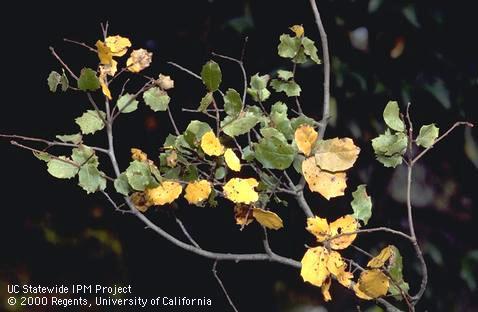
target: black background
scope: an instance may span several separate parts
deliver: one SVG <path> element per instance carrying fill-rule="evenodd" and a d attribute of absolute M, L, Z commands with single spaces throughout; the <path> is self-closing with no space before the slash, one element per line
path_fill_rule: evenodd
<path fill-rule="evenodd" d="M 89 107 L 85 96 L 75 93 L 51 94 L 45 84 L 48 72 L 61 69 L 47 48 L 52 45 L 76 73 L 84 66 L 95 67 L 97 55 L 61 40 L 68 38 L 92 44 L 101 37 L 100 22 L 110 21 L 110 33 L 130 37 L 135 48 L 144 47 L 154 52 L 154 61 L 147 74 L 169 73 L 175 81 L 171 107 L 182 130 L 190 119 L 198 117 L 180 111 L 181 107 L 195 108 L 204 91 L 200 82 L 165 63 L 172 60 L 198 73 L 212 51 L 239 58 L 244 42 L 244 34 L 237 34 L 226 22 L 244 13 L 244 1 L 85 2 L 35 3 L 11 2 L 0 20 L 2 37 L 2 95 L 0 115 L 0 132 L 50 138 L 57 134 L 77 132 L 73 120 Z M 3 283 L 22 282 L 52 284 L 74 283 L 131 284 L 135 295 L 148 297 L 165 296 L 212 297 L 214 308 L 206 311 L 224 311 L 229 307 L 211 273 L 212 262 L 178 249 L 131 217 L 115 214 L 100 195 L 87 196 L 74 182 L 54 179 L 29 152 L 16 149 L 5 141 L 0 142 L 1 159 L 0 276 Z M 368 179 L 355 172 L 350 178 L 353 188 L 362 181 L 370 182 L 376 206 L 373 225 L 404 226 L 405 210 L 384 192 L 392 173 L 374 162 L 368 140 L 377 135 L 370 123 L 372 118 L 379 120 L 381 110 L 389 98 L 401 98 L 404 79 L 414 88 L 432 75 L 443 77 L 450 87 L 452 108 L 446 109 L 419 89 L 413 93 L 413 113 L 418 123 L 437 122 L 444 129 L 456 120 L 476 121 L 476 81 L 477 77 L 476 20 L 471 9 L 461 2 L 424 1 L 418 5 L 423 15 L 421 32 L 415 31 L 399 17 L 393 5 L 374 17 L 366 15 L 367 1 L 327 1 L 319 4 L 329 36 L 332 54 L 344 59 L 349 69 L 363 73 L 368 85 L 379 79 L 387 86 L 385 94 L 373 96 L 372 87 L 360 93 L 353 82 L 333 89 L 340 106 L 337 126 L 329 129 L 326 136 L 351 136 L 350 123 L 356 122 L 363 133 L 358 142 L 362 149 L 357 171 L 371 173 Z M 476 169 L 463 153 L 463 132 L 461 128 L 427 159 L 433 173 L 430 184 L 439 184 L 442 179 L 453 180 L 457 184 L 456 196 L 449 202 L 445 213 L 429 206 L 417 211 L 418 236 L 439 245 L 446 262 L 444 266 L 431 265 L 431 295 L 424 300 L 423 309 L 447 311 L 451 306 L 461 311 L 476 308 L 476 301 L 458 276 L 461 256 L 476 247 Z M 241 311 L 285 311 L 286 307 L 304 302 L 321 303 L 321 296 L 317 289 L 304 284 L 295 269 L 268 263 L 220 263 L 219 271 L 232 297 Z M 287 63 L 276 55 L 277 37 L 293 24 L 304 24 L 308 36 L 317 41 L 319 37 L 307 1 L 253 1 L 251 7 L 255 26 L 249 33 L 245 62 L 249 74 L 269 72 Z M 237 252 L 256 252 L 261 250 L 259 229 L 253 226 L 240 233 L 235 226 L 230 205 L 221 201 L 215 209 L 181 208 L 176 211 L 204 247 L 214 250 Z M 129 157 L 129 147 L 140 147 L 155 158 L 165 137 L 172 129 L 165 114 L 154 114 L 144 107 L 132 116 L 123 116 L 118 120 L 115 139 L 121 168 L 125 170 Z M 292 201 L 287 208 L 278 208 L 287 228 L 272 235 L 274 250 L 298 260 L 304 252 L 304 242 L 311 243 L 311 238 L 303 231 L 304 217 Z M 311 116 L 320 119 L 322 70 L 319 65 L 299 70 L 305 112 Z M 363 25 L 370 27 L 370 37 L 379 38 L 371 43 L 370 52 L 365 54 L 353 49 L 348 41 L 347 31 Z M 122 245 L 122 252 L 119 256 L 94 239 L 86 238 L 70 241 L 82 236 L 86 228 L 104 229 Z M 348 291 L 333 286 L 334 303 L 327 306 L 330 311 L 349 311 L 359 303 Z M 242 90 L 239 68 L 221 59 L 225 86 Z M 339 210 L 328 211 L 327 202 L 312 196 L 314 209 L 329 216 L 342 215 L 350 197 L 332 202 Z M 180 233 L 168 210 L 148 212 L 150 217 L 179 237 Z M 405 34 L 408 41 L 404 56 L 392 61 L 387 55 L 395 35 Z M 427 4 L 443 13 L 446 23 L 436 30 L 426 16 Z M 46 226 L 71 243 L 53 244 L 45 239 Z M 358 241 L 364 246 L 372 247 L 393 237 L 382 236 Z M 412 285 L 417 285 L 416 275 L 411 267 L 406 272 Z M 98 134 L 89 144 L 105 144 L 105 138 Z M 337 26 L 336 16 L 346 19 L 346 27 Z M 413 263 L 411 251 L 402 243 L 406 257 Z M 435 61 L 434 53 L 440 53 L 445 61 Z M 347 87 L 353 95 L 352 99 L 345 97 Z M 133 90 L 139 85 L 132 82 Z"/>

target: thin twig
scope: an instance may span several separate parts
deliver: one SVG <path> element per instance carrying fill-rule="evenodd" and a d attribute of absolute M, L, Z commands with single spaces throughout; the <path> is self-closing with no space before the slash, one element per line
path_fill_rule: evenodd
<path fill-rule="evenodd" d="M 327 125 L 329 117 L 330 98 L 330 61 L 328 44 L 327 35 L 324 28 L 319 11 L 316 4 L 316 0 L 309 0 L 315 19 L 315 21 L 319 31 L 322 49 L 323 55 L 324 72 L 323 93 L 323 110 L 321 124 L 318 137 L 319 139 L 323 139 Z"/>
<path fill-rule="evenodd" d="M 180 134 L 180 132 L 177 126 L 172 114 L 169 105 L 167 109 L 167 110 L 169 118 L 173 126 L 175 132 L 178 137 Z"/>
<path fill-rule="evenodd" d="M 217 273 L 216 266 L 217 268 L 218 261 L 216 260 L 213 265 L 212 270 L 212 272 L 214 276 L 221 288 L 228 301 L 229 305 L 230 305 L 234 312 L 238 312 L 238 311 L 228 293 L 225 287 L 222 282 Z"/>
<path fill-rule="evenodd" d="M 403 232 L 386 227 L 378 227 L 376 228 L 362 229 L 350 232 L 343 232 L 339 234 L 332 236 L 326 240 L 324 241 L 328 242 L 334 240 L 343 236 L 347 236 L 352 235 L 364 233 L 382 232 L 386 232 L 394 234 L 405 238 L 413 243 L 414 241 L 413 237 L 404 233 Z"/>
<path fill-rule="evenodd" d="M 92 52 L 97 53 L 97 50 L 94 48 L 82 42 L 77 41 L 65 38 L 63 40 L 66 42 L 72 43 L 77 45 L 82 46 L 86 48 Z"/>
<path fill-rule="evenodd" d="M 115 209 L 115 211 L 119 212 L 123 214 L 131 213 L 131 211 L 129 210 L 124 210 L 120 208 L 126 204 L 122 203 L 124 204 L 118 206 L 111 197 L 110 197 L 108 193 L 104 191 L 101 191 L 102 193 L 107 199 L 110 203 Z"/>
<path fill-rule="evenodd" d="M 60 63 L 70 74 L 75 80 L 79 80 L 78 76 L 75 74 L 74 73 L 68 66 L 61 58 L 56 52 L 54 48 L 53 47 L 49 47 L 50 50 L 52 54 Z"/>
<path fill-rule="evenodd" d="M 18 139 L 26 141 L 39 142 L 46 144 L 48 147 L 57 146 L 71 147 L 75 147 L 77 148 L 82 146 L 84 144 L 78 144 L 68 143 L 56 141 L 50 141 L 45 139 L 39 138 L 30 137 L 18 135 L 0 134 L 0 137 L 12 139 Z M 108 154 L 108 150 L 99 147 L 95 147 L 84 145 L 96 151 Z"/>
<path fill-rule="evenodd" d="M 419 159 L 425 155 L 428 151 L 434 147 L 434 145 L 440 141 L 448 135 L 457 127 L 461 125 L 464 125 L 470 127 L 474 127 L 474 124 L 470 123 L 471 122 L 460 121 L 458 122 L 456 122 L 453 126 L 449 128 L 446 132 L 436 139 L 432 146 L 429 147 L 425 149 L 412 160 L 412 164 L 416 163 Z"/>
<path fill-rule="evenodd" d="M 241 70 L 243 78 L 243 88 L 242 103 L 244 107 L 247 93 L 247 74 L 242 60 L 245 52 L 245 48 L 247 41 L 247 37 L 242 51 L 241 58 L 242 59 L 238 59 L 224 55 L 212 52 L 212 55 L 231 61 L 232 61 L 238 64 Z"/>
<path fill-rule="evenodd" d="M 169 64 L 181 70 L 198 79 L 202 81 L 202 77 L 199 75 L 184 67 L 176 63 L 170 61 L 166 63 Z"/>
<path fill-rule="evenodd" d="M 189 233 L 188 231 L 180 219 L 176 216 L 175 215 L 175 219 L 182 231 L 187 238 L 191 243 L 192 244 L 197 248 L 201 249 L 200 245 L 195 241 Z"/>
<path fill-rule="evenodd" d="M 98 106 L 94 100 L 90 92 L 87 92 L 87 96 L 89 101 L 95 110 L 95 111 L 100 119 L 101 119 L 105 126 L 106 124 L 107 126 L 107 121 L 101 113 L 101 112 Z"/>
<path fill-rule="evenodd" d="M 73 161 L 66 159 L 64 159 L 46 152 L 33 148 L 27 146 L 19 143 L 13 140 L 9 143 L 15 146 L 19 147 L 23 149 L 29 150 L 36 153 L 46 153 L 51 158 L 59 161 L 65 163 L 69 164 L 79 169 L 80 167 L 81 169 L 81 165 Z"/>

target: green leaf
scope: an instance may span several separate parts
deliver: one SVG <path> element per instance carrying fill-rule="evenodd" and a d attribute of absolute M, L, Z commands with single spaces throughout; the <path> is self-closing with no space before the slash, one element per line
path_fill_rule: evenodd
<path fill-rule="evenodd" d="M 135 95 L 127 93 L 123 95 L 117 100 L 117 104 L 116 104 L 118 108 L 121 113 L 129 113 L 134 111 L 137 110 L 139 102 L 135 99 Z"/>
<path fill-rule="evenodd" d="M 294 77 L 294 73 L 292 71 L 282 70 L 278 70 L 277 73 L 278 77 L 281 79 L 286 81 L 293 77 Z"/>
<path fill-rule="evenodd" d="M 304 51 L 304 47 L 301 46 L 299 49 L 299 50 L 296 55 L 292 60 L 293 63 L 299 64 L 303 64 L 307 62 L 307 58 Z"/>
<path fill-rule="evenodd" d="M 147 163 L 138 161 L 134 160 L 136 161 L 131 162 L 125 173 L 127 177 L 129 185 L 134 189 L 138 191 L 143 191 L 147 188 L 157 186 L 158 184 L 152 175 L 150 167 Z"/>
<path fill-rule="evenodd" d="M 170 98 L 168 94 L 164 91 L 157 87 L 153 87 L 143 93 L 143 98 L 146 104 L 147 105 L 155 112 L 161 111 L 165 111 L 168 109 L 168 105 L 170 101 Z"/>
<path fill-rule="evenodd" d="M 291 121 L 288 118 L 287 111 L 287 107 L 284 103 L 280 102 L 276 102 L 276 103 L 272 105 L 271 110 L 270 117 L 272 124 L 271 126 L 283 133 L 285 137 L 290 141 L 293 137 L 293 130 L 291 125 Z"/>
<path fill-rule="evenodd" d="M 305 160 L 305 156 L 301 154 L 296 154 L 296 155 L 294 158 L 293 166 L 297 173 L 301 175 L 303 175 L 302 166 L 302 162 Z"/>
<path fill-rule="evenodd" d="M 385 134 L 382 134 L 378 137 L 372 140 L 372 145 L 376 154 L 382 154 L 385 156 L 392 156 L 396 154 L 403 155 L 406 150 L 408 142 L 408 137 L 403 133 L 390 134 L 390 132 L 385 132 Z"/>
<path fill-rule="evenodd" d="M 254 160 L 255 156 L 254 152 L 251 148 L 250 146 L 246 146 L 242 151 L 242 159 L 248 162 Z"/>
<path fill-rule="evenodd" d="M 314 126 L 318 123 L 313 119 L 304 115 L 301 115 L 297 117 L 292 119 L 291 120 L 291 126 L 294 132 L 298 127 L 305 124 L 307 125 Z"/>
<path fill-rule="evenodd" d="M 417 145 L 427 148 L 432 146 L 434 143 L 439 134 L 439 128 L 434 125 L 436 124 L 431 124 L 429 125 L 425 125 L 420 128 L 419 134 L 416 140 Z"/>
<path fill-rule="evenodd" d="M 100 82 L 97 76 L 95 71 L 89 68 L 82 68 L 81 73 L 77 83 L 79 89 L 83 91 L 94 91 L 100 88 Z"/>
<path fill-rule="evenodd" d="M 210 59 L 202 68 L 201 73 L 202 80 L 205 85 L 210 92 L 214 92 L 214 91 L 218 90 L 220 84 L 222 80 L 222 75 L 221 70 L 218 64 Z"/>
<path fill-rule="evenodd" d="M 76 125 L 77 123 L 80 127 L 81 131 L 83 134 L 93 134 L 97 131 L 102 130 L 105 126 L 103 121 L 95 110 L 87 110 L 83 115 L 75 119 Z M 106 114 L 104 112 L 100 111 L 99 110 L 99 114 L 104 118 L 106 118 Z"/>
<path fill-rule="evenodd" d="M 232 137 L 244 134 L 250 131 L 260 120 L 257 115 L 253 113 L 248 111 L 238 117 L 238 118 L 234 119 L 227 117 L 221 122 L 222 130 L 225 134 Z"/>
<path fill-rule="evenodd" d="M 314 41 L 313 41 L 307 37 L 304 37 L 302 40 L 302 44 L 304 49 L 304 53 L 310 57 L 312 61 L 316 63 L 316 64 L 320 64 L 321 62 L 317 54 L 317 49 L 315 46 L 315 45 Z"/>
<path fill-rule="evenodd" d="M 49 75 L 47 79 L 48 85 L 51 92 L 56 92 L 59 84 L 60 86 L 61 84 L 61 90 L 64 92 L 68 90 L 69 84 L 68 79 L 64 72 L 62 75 L 55 71 L 52 71 Z"/>
<path fill-rule="evenodd" d="M 253 100 L 257 102 L 261 102 L 266 101 L 269 97 L 271 93 L 267 89 L 267 84 L 271 76 L 267 75 L 259 76 L 259 73 L 256 73 L 255 75 L 251 77 L 250 86 L 252 87 L 247 89 L 248 94 L 252 95 Z"/>
<path fill-rule="evenodd" d="M 103 191 L 106 187 L 106 180 L 103 173 L 99 171 L 95 165 L 91 164 L 88 164 L 81 167 L 80 171 L 78 172 L 79 180 L 79 186 L 83 188 L 87 193 L 94 193 L 99 190 Z"/>
<path fill-rule="evenodd" d="M 276 169 L 283 170 L 288 168 L 292 163 L 297 152 L 292 146 L 286 143 L 275 137 L 264 139 L 254 145 L 255 154 L 255 158 L 262 164 L 264 168 L 271 169 Z"/>
<path fill-rule="evenodd" d="M 273 89 L 277 92 L 285 92 L 288 97 L 296 96 L 300 96 L 301 89 L 299 85 L 294 81 L 284 81 L 277 79 L 273 79 L 270 84 Z"/>
<path fill-rule="evenodd" d="M 376 159 L 386 167 L 390 167 L 394 168 L 401 164 L 403 160 L 401 155 L 397 154 L 396 154 L 392 156 L 386 156 L 381 154 L 377 154 L 376 157 Z"/>
<path fill-rule="evenodd" d="M 200 104 L 198 108 L 198 111 L 203 112 L 207 109 L 212 102 L 213 100 L 213 93 L 211 92 L 209 92 L 201 99 Z"/>
<path fill-rule="evenodd" d="M 242 99 L 241 99 L 240 95 L 236 90 L 232 89 L 228 89 L 225 95 L 224 96 L 224 109 L 226 113 L 227 114 L 231 116 L 236 117 L 241 111 L 243 107 Z"/>
<path fill-rule="evenodd" d="M 55 177 L 61 179 L 69 179 L 75 177 L 78 171 L 78 167 L 73 165 L 73 164 L 66 162 L 72 160 L 64 156 L 60 156 L 58 157 L 63 160 L 56 159 L 52 159 L 48 162 L 47 169 L 50 174 Z M 64 160 L 66 161 L 61 161 Z"/>
<path fill-rule="evenodd" d="M 283 133 L 278 130 L 278 129 L 270 127 L 265 127 L 267 128 L 261 128 L 260 131 L 261 135 L 265 138 L 275 137 L 282 141 L 283 142 L 287 143 L 287 140 Z"/>
<path fill-rule="evenodd" d="M 214 175 L 215 179 L 219 180 L 223 179 L 226 175 L 226 172 L 225 167 L 221 166 L 222 167 L 218 167 L 215 171 L 215 174 Z"/>
<path fill-rule="evenodd" d="M 401 255 L 398 249 L 394 246 L 392 246 L 393 252 L 388 269 L 390 275 L 394 282 L 390 283 L 389 289 L 389 293 L 394 296 L 397 300 L 401 300 L 402 298 L 400 289 L 407 293 L 408 293 L 409 289 L 408 283 L 404 281 L 403 276 L 403 260 Z"/>
<path fill-rule="evenodd" d="M 125 196 L 128 196 L 132 190 L 128 182 L 128 179 L 126 174 L 124 172 L 117 177 L 114 182 L 114 186 L 117 192 Z"/>
<path fill-rule="evenodd" d="M 296 37 L 293 37 L 287 34 L 282 34 L 279 39 L 280 40 L 280 44 L 278 46 L 278 55 L 284 58 L 294 58 L 298 52 L 300 47 L 301 47 L 301 39 Z"/>
<path fill-rule="evenodd" d="M 52 159 L 50 155 L 46 152 L 41 152 L 33 151 L 33 155 L 38 159 L 43 161 L 48 162 Z"/>
<path fill-rule="evenodd" d="M 192 120 L 189 124 L 184 133 L 184 140 L 192 147 L 197 146 L 199 143 L 203 135 L 207 132 L 212 131 L 211 127 L 207 123 L 196 120 Z"/>
<path fill-rule="evenodd" d="M 372 214 L 372 204 L 371 197 L 367 193 L 366 189 L 366 185 L 358 185 L 357 190 L 352 193 L 353 199 L 351 203 L 352 208 L 354 212 L 353 216 L 355 219 L 363 221 L 364 226 L 365 224 L 366 226 Z"/>
<path fill-rule="evenodd" d="M 56 138 L 61 141 L 65 143 L 67 143 L 80 144 L 82 141 L 82 137 L 81 133 L 75 133 L 77 134 L 65 135 L 56 135 Z"/>
<path fill-rule="evenodd" d="M 89 147 L 85 146 L 86 145 L 81 145 L 81 146 L 72 150 L 72 157 L 73 161 L 79 165 L 83 165 L 87 163 L 96 166 L 98 166 L 99 162 L 98 163 L 98 158 L 95 154 L 95 151 Z"/>
<path fill-rule="evenodd" d="M 399 107 L 397 102 L 395 101 L 389 101 L 386 106 L 383 112 L 383 116 L 384 120 L 388 127 L 396 131 L 400 132 L 404 132 L 405 130 L 405 125 L 403 121 L 401 120 L 400 115 Z"/>

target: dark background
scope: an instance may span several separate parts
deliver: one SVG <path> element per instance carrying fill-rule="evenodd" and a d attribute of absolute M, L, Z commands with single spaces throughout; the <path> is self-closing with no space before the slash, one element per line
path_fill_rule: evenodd
<path fill-rule="evenodd" d="M 61 68 L 49 52 L 48 46 L 52 45 L 76 73 L 84 66 L 96 67 L 97 57 L 83 48 L 63 42 L 62 37 L 93 44 L 101 37 L 99 22 L 110 21 L 110 33 L 130 37 L 135 48 L 143 47 L 154 52 L 153 65 L 145 73 L 152 75 L 163 73 L 171 75 L 177 84 L 171 93 L 171 107 L 182 130 L 190 119 L 199 117 L 180 112 L 181 107 L 196 108 L 204 91 L 200 82 L 165 63 L 170 59 L 198 73 L 212 51 L 236 57 L 240 56 L 245 36 L 249 36 L 244 63 L 249 74 L 271 72 L 289 64 L 277 56 L 278 37 L 294 24 L 304 24 L 307 36 L 320 43 L 308 1 L 244 1 L 68 2 L 28 4 L 18 1 L 10 3 L 0 22 L 2 38 L 2 108 L 0 112 L 0 133 L 13 133 L 46 138 L 78 131 L 73 120 L 89 107 L 85 97 L 76 93 L 50 94 L 45 80 L 50 71 Z M 350 191 L 361 183 L 367 183 L 374 202 L 374 215 L 369 226 L 383 225 L 406 230 L 403 170 L 384 169 L 374 159 L 369 140 L 384 130 L 380 112 L 389 99 L 412 103 L 412 116 L 416 125 L 436 122 L 442 131 L 458 120 L 476 121 L 478 70 L 476 39 L 477 21 L 471 1 L 319 1 L 333 59 L 332 74 L 334 117 L 325 137 L 352 136 L 363 152 L 352 172 L 346 197 L 327 202 L 310 195 L 313 211 L 332 218 L 349 212 Z M 135 295 L 146 297 L 167 296 L 211 297 L 214 304 L 212 311 L 229 311 L 227 303 L 211 273 L 212 262 L 178 249 L 131 217 L 116 214 L 100 194 L 87 196 L 74 182 L 54 179 L 46 172 L 44 164 L 25 151 L 16 149 L 3 139 L 0 143 L 1 158 L 0 289 L 0 311 L 6 309 L 6 285 L 13 283 L 46 284 L 131 284 Z M 478 157 L 476 129 L 466 133 L 460 128 L 422 160 L 414 178 L 417 235 L 424 250 L 430 273 L 429 286 L 424 298 L 418 307 L 418 311 L 478 311 L 476 286 L 478 262 L 476 192 Z M 373 304 L 357 300 L 352 293 L 339 286 L 332 286 L 333 303 L 323 304 L 319 289 L 303 283 L 296 269 L 269 263 L 221 263 L 218 271 L 240 311 L 321 311 L 319 305 L 330 311 L 356 311 L 358 305 L 373 312 Z M 180 233 L 171 215 L 173 211 L 180 216 L 203 247 L 218 251 L 247 252 L 261 251 L 259 228 L 251 226 L 241 233 L 234 223 L 231 205 L 221 202 L 217 208 L 176 207 L 148 212 L 148 216 L 179 237 Z M 130 147 L 140 147 L 155 158 L 165 137 L 172 129 L 165 114 L 154 114 L 143 106 L 137 113 L 119 118 L 115 137 L 121 169 L 126 169 Z M 298 260 L 304 254 L 304 243 L 313 243 L 303 229 L 305 218 L 292 200 L 287 208 L 278 208 L 286 227 L 272 235 L 272 247 L 281 254 Z M 298 68 L 298 80 L 303 90 L 302 102 L 307 115 L 320 119 L 322 92 L 322 65 Z M 359 237 L 357 245 L 374 252 L 386 243 L 395 243 L 404 253 L 405 274 L 414 294 L 419 281 L 413 252 L 407 244 L 385 234 Z M 224 78 L 223 86 L 242 90 L 240 72 L 236 65 L 219 59 Z M 358 27 L 367 27 L 368 43 L 366 49 L 357 49 L 352 43 Z M 87 138 L 87 144 L 105 144 L 105 137 Z M 350 251 L 347 255 L 361 261 L 367 260 Z M 397 45 L 404 43 L 401 54 Z"/>

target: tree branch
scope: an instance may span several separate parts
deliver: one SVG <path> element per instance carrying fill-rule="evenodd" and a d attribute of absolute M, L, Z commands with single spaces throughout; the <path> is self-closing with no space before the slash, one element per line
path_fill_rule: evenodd
<path fill-rule="evenodd" d="M 53 47 L 49 47 L 50 50 L 52 54 L 60 63 L 70 74 L 74 79 L 78 81 L 79 79 L 78 77 L 68 66 L 60 57 L 56 52 Z"/>
<path fill-rule="evenodd" d="M 222 282 L 217 273 L 216 266 L 217 268 L 218 261 L 216 260 L 213 265 L 212 270 L 213 275 L 217 281 L 221 288 L 228 301 L 229 304 L 233 310 L 233 311 L 238 312 L 238 311 L 228 293 L 225 287 Z"/>

